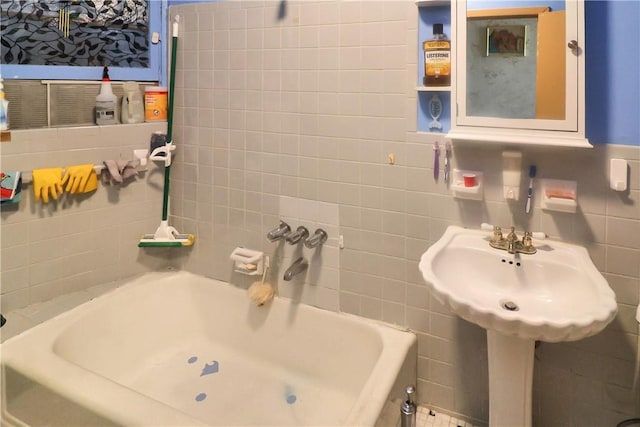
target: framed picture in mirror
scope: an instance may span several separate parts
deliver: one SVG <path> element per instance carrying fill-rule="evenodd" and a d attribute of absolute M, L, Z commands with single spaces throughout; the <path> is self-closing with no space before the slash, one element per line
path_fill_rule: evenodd
<path fill-rule="evenodd" d="M 486 32 L 486 56 L 525 56 L 526 34 L 526 25 L 505 25 L 503 26 L 488 26 Z"/>

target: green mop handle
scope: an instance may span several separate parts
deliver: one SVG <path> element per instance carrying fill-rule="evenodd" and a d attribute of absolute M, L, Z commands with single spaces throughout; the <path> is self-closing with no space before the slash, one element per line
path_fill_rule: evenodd
<path fill-rule="evenodd" d="M 173 116 L 175 93 L 175 79 L 176 63 L 178 40 L 178 26 L 179 16 L 177 15 L 174 19 L 172 40 L 171 63 L 171 69 L 169 78 L 170 82 L 169 91 L 168 118 L 168 129 L 166 139 L 166 143 L 170 143 L 173 144 L 172 138 L 173 128 Z M 170 163 L 165 167 L 163 201 L 162 220 L 167 222 L 168 216 L 169 190 L 170 180 Z"/>

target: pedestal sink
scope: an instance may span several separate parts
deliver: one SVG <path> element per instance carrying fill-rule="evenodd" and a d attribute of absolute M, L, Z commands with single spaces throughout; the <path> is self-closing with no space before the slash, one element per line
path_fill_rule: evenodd
<path fill-rule="evenodd" d="M 533 240 L 538 252 L 532 255 L 514 254 L 490 247 L 491 232 L 450 226 L 441 238 L 422 255 L 419 267 L 435 298 L 460 317 L 487 329 L 489 368 L 490 427 L 531 426 L 531 397 L 535 340 L 557 342 L 577 340 L 599 333 L 613 320 L 617 311 L 615 294 L 593 264 L 585 248 L 571 244 L 548 240 Z"/>

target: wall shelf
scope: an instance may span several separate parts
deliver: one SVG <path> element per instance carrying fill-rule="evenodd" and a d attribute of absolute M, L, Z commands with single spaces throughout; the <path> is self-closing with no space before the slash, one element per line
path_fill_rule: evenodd
<path fill-rule="evenodd" d="M 416 0 L 415 3 L 417 7 L 429 7 L 446 6 L 450 6 L 451 2 L 450 0 Z"/>
<path fill-rule="evenodd" d="M 511 129 L 505 130 L 501 129 L 489 128 L 484 129 L 460 126 L 448 132 L 447 137 L 453 141 L 474 144 L 480 143 L 486 145 L 487 143 L 496 144 L 504 144 L 511 145 L 516 144 L 539 145 L 545 146 L 552 145 L 561 147 L 590 148 L 594 148 L 586 139 L 574 133 L 565 132 L 567 133 L 549 131 L 545 132 L 541 131 L 533 131 L 526 129 Z"/>
<path fill-rule="evenodd" d="M 484 182 L 483 173 L 479 171 L 475 171 L 454 169 L 452 174 L 453 178 L 450 187 L 454 197 L 460 199 L 474 200 L 479 201 L 484 199 L 484 191 L 483 186 Z M 471 174 L 475 175 L 476 185 L 467 188 L 464 184 L 464 174 Z"/>
<path fill-rule="evenodd" d="M 429 87 L 421 86 L 417 86 L 415 91 L 422 92 L 450 92 L 452 87 L 448 86 L 442 86 L 438 87 L 438 86 Z"/>
<path fill-rule="evenodd" d="M 422 47 L 423 41 L 433 38 L 433 24 L 442 23 L 444 27 L 444 32 L 450 40 L 451 26 L 451 0 L 418 0 L 414 2 L 418 10 L 418 36 L 416 42 L 417 66 L 416 75 L 417 127 L 416 131 L 420 134 L 447 134 L 451 128 L 451 86 L 423 86 L 424 68 L 424 53 Z M 442 110 L 437 119 L 442 127 L 430 127 L 433 119 L 430 113 L 429 102 L 437 94 L 442 104 Z"/>

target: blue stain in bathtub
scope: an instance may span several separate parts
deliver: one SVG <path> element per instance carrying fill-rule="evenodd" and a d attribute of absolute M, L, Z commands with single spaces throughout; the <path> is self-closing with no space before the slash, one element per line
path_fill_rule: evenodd
<path fill-rule="evenodd" d="M 196 363 L 195 362 L 199 359 L 195 356 L 193 356 L 189 358 L 187 362 L 190 364 Z"/>
<path fill-rule="evenodd" d="M 293 404 L 297 401 L 297 397 L 294 393 L 293 389 L 290 385 L 286 385 L 285 387 L 285 391 L 286 401 L 288 404 Z"/>
<path fill-rule="evenodd" d="M 217 373 L 219 370 L 219 365 L 218 361 L 214 361 L 210 364 L 205 363 L 205 365 L 200 375 L 201 377 L 207 375 Z"/>
<path fill-rule="evenodd" d="M 197 402 L 201 402 L 205 400 L 207 396 L 206 393 L 199 393 L 195 398 L 195 399 Z"/>

